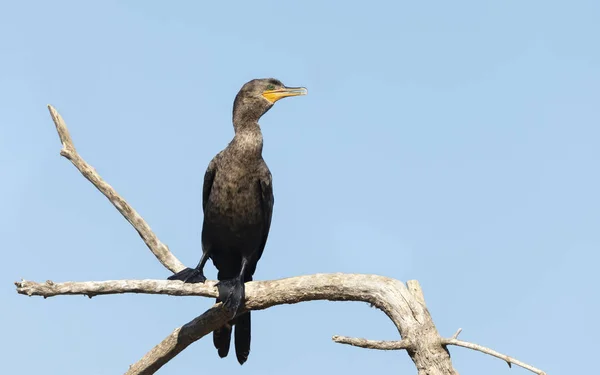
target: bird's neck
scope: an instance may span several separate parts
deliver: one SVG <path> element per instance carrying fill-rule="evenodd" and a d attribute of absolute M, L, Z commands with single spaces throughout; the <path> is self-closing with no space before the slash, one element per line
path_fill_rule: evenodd
<path fill-rule="evenodd" d="M 237 149 L 247 156 L 261 156 L 263 147 L 263 136 L 259 124 L 254 121 L 250 123 L 246 122 L 235 127 L 235 134 L 233 142 Z"/>

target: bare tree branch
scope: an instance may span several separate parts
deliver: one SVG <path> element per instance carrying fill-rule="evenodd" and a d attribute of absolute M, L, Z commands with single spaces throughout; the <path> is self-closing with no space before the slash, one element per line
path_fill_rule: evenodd
<path fill-rule="evenodd" d="M 412 298 L 405 285 L 400 281 L 386 277 L 375 275 L 351 274 L 333 273 L 335 274 L 319 274 L 264 281 L 253 281 L 245 284 L 246 296 L 245 307 L 250 310 L 259 310 L 282 304 L 294 304 L 299 302 L 317 300 L 346 301 L 357 301 L 368 302 L 385 312 L 389 317 L 398 322 L 415 320 L 424 313 L 423 308 Z M 51 281 L 41 283 L 23 280 L 15 283 L 18 293 L 23 295 L 49 297 L 60 295 L 98 295 L 132 293 L 157 294 L 180 296 L 188 296 L 217 297 L 217 292 L 214 281 L 193 284 L 166 280 L 122 280 L 71 282 L 58 283 Z M 393 297 L 391 301 L 384 300 L 384 296 Z M 410 314 L 411 319 L 406 319 L 402 314 Z"/>
<path fill-rule="evenodd" d="M 214 330 L 220 327 L 232 318 L 221 308 L 222 304 L 218 303 L 201 315 L 183 326 L 176 329 L 160 343 L 148 352 L 144 357 L 134 364 L 130 366 L 125 375 L 148 375 L 153 374 L 169 361 L 191 344 L 205 336 Z"/>
<path fill-rule="evenodd" d="M 59 153 L 72 162 L 85 178 L 89 180 L 117 209 L 125 218 L 137 231 L 150 250 L 163 265 L 174 273 L 186 268 L 169 250 L 167 246 L 158 239 L 144 219 L 116 192 L 114 188 L 102 179 L 92 166 L 89 165 L 77 152 L 66 125 L 60 114 L 56 110 L 53 106 L 47 105 L 54 122 L 62 144 L 62 149 Z"/>
<path fill-rule="evenodd" d="M 333 342 L 364 348 L 370 349 L 385 350 L 403 350 L 411 348 L 411 344 L 408 340 L 392 341 L 384 341 L 372 340 L 361 338 L 355 338 L 343 336 L 336 335 L 332 337 Z"/>
<path fill-rule="evenodd" d="M 55 283 L 49 280 L 45 282 L 41 283 L 31 281 L 23 280 L 15 283 L 19 294 L 31 296 L 41 296 L 45 298 L 62 295 L 83 295 L 91 297 L 99 295 L 135 293 L 148 294 L 159 294 L 177 296 L 193 296 L 214 297 L 218 294 L 214 285 L 216 281 L 208 281 L 196 284 L 165 280 L 117 280 Z"/>
<path fill-rule="evenodd" d="M 394 323 L 403 338 L 412 343 L 414 349 L 409 354 L 419 369 L 420 374 L 440 375 L 456 374 L 453 368 L 448 354 L 439 343 L 439 336 L 430 315 L 424 306 L 414 298 L 403 283 L 395 279 L 374 275 L 344 274 L 317 274 L 270 281 L 254 281 L 246 284 L 246 296 L 245 309 L 258 310 L 281 304 L 291 304 L 311 300 L 356 301 L 368 302 L 384 312 Z M 215 297 L 217 292 L 213 281 L 202 284 L 186 284 L 179 281 L 156 280 L 120 281 L 55 283 L 54 282 L 38 283 L 27 281 L 16 283 L 18 292 L 27 295 L 38 295 L 46 297 L 65 294 L 93 295 L 123 293 L 143 293 L 181 295 L 193 295 Z M 185 336 L 194 340 L 189 341 L 176 339 L 183 328 L 175 331 L 133 367 L 140 370 L 130 374 L 145 373 L 146 369 L 155 366 L 148 358 L 170 359 L 188 345 L 226 322 L 227 318 L 218 319 L 209 311 L 186 325 Z M 202 325 L 207 321 L 211 322 L 209 326 Z"/>
<path fill-rule="evenodd" d="M 444 338 L 441 340 L 443 345 L 452 345 L 459 346 L 482 352 L 489 355 L 506 361 L 510 368 L 512 363 L 535 373 L 539 375 L 545 375 L 547 374 L 543 371 L 513 358 L 488 348 L 473 343 L 467 342 L 453 338 Z"/>
<path fill-rule="evenodd" d="M 437 346 L 452 345 L 465 347 L 491 355 L 531 371 L 539 375 L 546 375 L 543 371 L 513 358 L 482 346 L 457 339 L 460 329 L 450 338 L 440 338 L 437 334 L 422 338 L 423 331 L 419 329 L 421 321 L 425 322 L 431 318 L 421 304 L 424 298 L 417 298 L 413 296 L 415 290 L 421 290 L 417 281 L 412 280 L 407 283 L 411 288 L 394 279 L 373 275 L 347 274 L 317 274 L 270 281 L 254 281 L 246 284 L 246 297 L 245 308 L 249 310 L 261 310 L 275 305 L 296 303 L 315 300 L 348 301 L 360 301 L 370 303 L 386 313 L 393 321 L 405 338 L 398 341 L 380 341 L 340 336 L 334 336 L 332 341 L 364 348 L 383 350 L 394 350 L 409 349 L 413 352 Z M 189 284 L 178 281 L 158 280 L 117 280 L 90 282 L 73 282 L 55 283 L 51 281 L 40 283 L 25 280 L 15 283 L 18 293 L 30 296 L 41 296 L 45 298 L 60 295 L 84 295 L 89 296 L 130 293 L 160 294 L 178 296 L 189 296 L 216 297 L 218 293 L 213 280 L 205 283 Z M 217 304 L 200 316 L 183 326 L 178 328 L 129 369 L 128 375 L 153 373 L 188 346 L 214 330 L 232 318 Z"/>
<path fill-rule="evenodd" d="M 384 312 L 395 324 L 402 338 L 398 341 L 378 341 L 340 336 L 332 337 L 335 342 L 366 348 L 385 350 L 406 349 L 417 368 L 419 375 L 459 375 L 453 368 L 446 345 L 462 346 L 491 355 L 527 369 L 539 375 L 546 375 L 542 371 L 512 358 L 479 345 L 458 340 L 459 329 L 452 338 L 445 339 L 439 336 L 425 303 L 422 289 L 416 280 L 411 280 L 405 285 L 397 280 L 375 275 L 339 274 L 318 274 L 271 281 L 258 281 L 247 283 L 244 311 L 265 309 L 274 305 L 291 304 L 312 300 L 355 301 L 368 302 Z M 155 280 L 116 280 L 93 282 L 73 282 L 55 283 L 51 281 L 40 283 L 23 280 L 15 283 L 18 293 L 31 296 L 85 295 L 91 297 L 98 295 L 130 293 L 162 294 L 166 295 L 216 297 L 217 293 L 214 280 L 202 284 L 186 284 L 179 281 Z M 107 183 L 78 154 L 62 117 L 52 106 L 47 105 L 62 143 L 61 155 L 67 158 L 96 188 L 100 190 L 137 231 L 148 247 L 162 264 L 174 273 L 185 267 L 158 238 L 140 215 Z M 152 374 L 192 343 L 218 328 L 234 317 L 219 303 L 185 325 L 176 329 L 127 371 L 125 375 Z"/>
<path fill-rule="evenodd" d="M 543 371 L 513 358 L 477 344 L 459 340 L 457 338 L 463 328 L 459 328 L 455 334 L 450 338 L 441 338 L 441 345 L 452 345 L 464 347 L 490 355 L 506 361 L 510 368 L 512 363 L 514 364 L 540 375 L 545 375 L 547 374 Z M 382 350 L 397 350 L 410 349 L 412 345 L 405 339 L 397 341 L 385 341 L 371 340 L 360 338 L 354 338 L 342 336 L 333 336 L 333 341 L 340 343 L 364 348 Z M 412 280 L 407 283 L 409 286 L 409 290 L 411 290 L 410 285 L 415 281 Z"/>

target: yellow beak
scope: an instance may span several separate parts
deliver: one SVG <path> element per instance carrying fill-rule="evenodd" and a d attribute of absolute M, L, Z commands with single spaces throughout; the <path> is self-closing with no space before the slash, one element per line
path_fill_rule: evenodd
<path fill-rule="evenodd" d="M 284 88 L 273 90 L 268 90 L 262 93 L 262 96 L 267 100 L 272 103 L 274 103 L 279 100 L 286 97 L 294 96 L 307 95 L 307 89 L 303 87 L 284 87 Z"/>

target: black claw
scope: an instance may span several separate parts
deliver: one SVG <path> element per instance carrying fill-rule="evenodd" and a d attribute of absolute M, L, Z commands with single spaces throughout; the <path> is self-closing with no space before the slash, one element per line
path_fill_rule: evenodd
<path fill-rule="evenodd" d="M 168 280 L 178 280 L 182 281 L 186 283 L 203 283 L 206 281 L 206 277 L 204 275 L 202 270 L 187 268 L 169 277 L 168 276 Z"/>

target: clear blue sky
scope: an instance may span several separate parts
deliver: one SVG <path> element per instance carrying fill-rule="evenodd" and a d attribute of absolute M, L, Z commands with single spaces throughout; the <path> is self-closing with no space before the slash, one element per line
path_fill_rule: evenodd
<path fill-rule="evenodd" d="M 273 172 L 276 201 L 271 235 L 255 279 L 270 279 L 321 272 L 375 273 L 405 280 L 418 278 L 439 331 L 446 336 L 463 327 L 462 338 L 495 348 L 557 375 L 588 372 L 590 360 L 597 356 L 600 306 L 596 273 L 600 243 L 600 94 L 599 1 L 579 1 L 337 2 L 214 2 L 104 1 L 2 2 L 0 9 L 0 105 L 3 117 L 0 132 L 2 262 L 0 268 L 3 372 L 13 374 L 120 374 L 175 328 L 197 316 L 213 303 L 209 299 L 135 295 L 86 297 L 27 298 L 16 294 L 12 282 L 21 278 L 42 281 L 166 278 L 170 274 L 157 262 L 127 222 L 59 152 L 61 146 L 45 105 L 51 103 L 63 114 L 81 155 L 144 216 L 163 241 L 188 265 L 195 265 L 200 255 L 202 177 L 208 161 L 232 138 L 231 111 L 234 96 L 243 83 L 255 77 L 275 77 L 290 85 L 307 86 L 310 95 L 281 101 L 261 120 L 265 141 L 264 156 Z M 209 337 L 196 343 L 162 369 L 160 374 L 229 374 L 384 373 L 411 374 L 417 372 L 405 352 L 376 352 L 331 343 L 332 334 L 397 340 L 397 333 L 387 317 L 363 303 L 312 302 L 254 313 L 252 353 L 243 368 L 231 357 L 219 359 Z M 453 362 L 461 374 L 526 374 L 523 370 L 467 349 L 451 347 Z M 214 278 L 215 268 L 209 263 L 208 276 Z"/>

